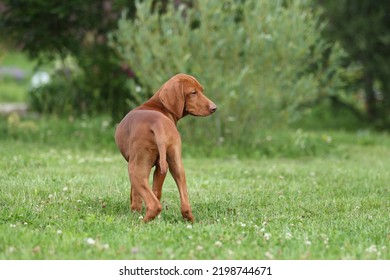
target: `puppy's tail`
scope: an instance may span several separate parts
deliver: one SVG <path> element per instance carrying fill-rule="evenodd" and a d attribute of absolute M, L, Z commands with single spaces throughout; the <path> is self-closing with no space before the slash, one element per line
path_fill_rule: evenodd
<path fill-rule="evenodd" d="M 161 171 L 161 174 L 166 174 L 168 171 L 168 165 L 166 159 L 166 146 L 164 140 L 167 137 L 164 137 L 165 133 L 164 129 L 161 126 L 157 125 L 153 125 L 151 129 L 155 137 L 156 142 L 159 153 L 159 160 L 158 164 Z"/>

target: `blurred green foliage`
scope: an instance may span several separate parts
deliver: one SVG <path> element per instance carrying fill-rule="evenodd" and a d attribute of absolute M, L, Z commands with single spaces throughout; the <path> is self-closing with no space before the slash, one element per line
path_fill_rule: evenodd
<path fill-rule="evenodd" d="M 13 51 L 9 51 L 5 46 L 0 43 L 0 103 L 5 102 L 25 102 L 27 98 L 30 78 L 33 72 L 34 63 L 30 61 L 26 55 L 20 52 Z"/>
<path fill-rule="evenodd" d="M 209 120 L 197 120 L 201 128 L 194 129 L 195 120 L 185 120 L 182 129 L 183 137 L 195 141 L 211 140 L 213 145 L 259 147 L 264 129 L 303 124 L 332 126 L 332 115 L 350 127 L 363 122 L 368 114 L 370 122 L 384 126 L 389 121 L 388 56 L 389 45 L 387 25 L 389 12 L 384 2 L 373 3 L 365 1 L 355 5 L 347 1 L 320 1 L 319 5 L 309 0 L 287 1 L 247 1 L 163 0 L 127 1 L 123 0 L 50 1 L 41 0 L 1 0 L 0 5 L 0 29 L 1 47 L 8 50 L 18 46 L 36 60 L 49 66 L 50 83 L 30 89 L 29 100 L 32 108 L 40 112 L 61 115 L 110 114 L 115 122 L 129 110 L 147 99 L 170 77 L 180 71 L 196 76 L 206 88 L 206 93 L 219 105 L 219 112 Z M 3 100 L 19 100 L 6 95 Z M 322 124 L 322 116 L 327 116 L 326 124 Z M 12 86 L 7 86 L 6 91 L 12 90 Z"/>
<path fill-rule="evenodd" d="M 362 70 L 362 74 L 354 84 L 364 89 L 365 110 L 371 122 L 381 127 L 390 127 L 390 57 L 390 6 L 388 1 L 375 1 L 363 0 L 358 2 L 351 0 L 329 0 L 318 2 L 324 11 L 324 16 L 328 23 L 325 32 L 327 36 L 340 42 L 349 55 L 349 61 L 360 66 Z"/>
<path fill-rule="evenodd" d="M 329 50 L 329 43 L 323 39 L 320 32 L 323 27 L 319 21 L 320 15 L 305 1 L 292 1 L 287 5 L 281 1 L 223 1 L 197 1 L 192 10 L 183 5 L 176 9 L 173 5 L 168 6 L 164 14 L 153 12 L 152 1 L 144 1 L 136 5 L 137 13 L 135 19 L 129 19 L 125 13 L 119 21 L 118 30 L 112 33 L 110 39 L 111 46 L 126 63 L 132 66 L 138 79 L 129 81 L 131 92 L 138 92 L 137 99 L 128 99 L 129 105 L 133 106 L 145 99 L 171 76 L 179 72 L 192 73 L 205 87 L 205 92 L 219 107 L 217 114 L 206 120 L 195 120 L 199 123 L 194 130 L 193 120 L 184 120 L 181 129 L 184 138 L 193 142 L 211 141 L 212 145 L 248 147 L 252 150 L 260 148 L 264 136 L 262 130 L 285 125 L 303 116 L 300 106 L 318 99 L 319 94 L 337 94 L 336 89 L 342 78 L 339 66 L 345 54 L 336 44 L 325 59 L 323 53 Z"/>
<path fill-rule="evenodd" d="M 39 111 L 59 114 L 68 113 L 74 114 L 109 111 L 114 115 L 125 110 L 122 100 L 129 94 L 124 86 L 127 75 L 120 67 L 113 52 L 107 44 L 107 33 L 115 27 L 121 10 L 125 8 L 129 11 L 134 11 L 134 1 L 88 0 L 84 1 L 74 0 L 69 1 L 23 0 L 16 1 L 8 0 L 2 0 L 0 10 L 0 36 L 8 47 L 19 46 L 31 56 L 43 63 L 51 62 L 55 60 L 61 62 L 62 66 L 52 73 L 52 83 L 43 89 L 33 92 L 32 105 Z M 71 71 L 66 62 L 70 55 L 77 64 L 80 71 L 76 73 Z"/>

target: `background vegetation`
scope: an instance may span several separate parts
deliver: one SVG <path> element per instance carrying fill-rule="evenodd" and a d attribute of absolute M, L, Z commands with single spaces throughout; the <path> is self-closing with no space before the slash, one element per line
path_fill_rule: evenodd
<path fill-rule="evenodd" d="M 373 3 L 364 0 L 352 5 L 349 1 L 205 1 L 77 1 L 18 1 L 0 0 L 0 195 L 0 259 L 335 259 L 389 259 L 389 144 L 389 72 L 388 8 L 385 1 Z M 218 112 L 209 118 L 186 118 L 179 122 L 191 201 L 197 221 L 194 225 L 186 224 L 180 217 L 177 190 L 170 176 L 164 187 L 163 202 L 164 210 L 160 218 L 146 226 L 129 209 L 129 186 L 125 162 L 117 150 L 113 138 L 115 125 L 126 112 L 146 99 L 167 79 L 178 72 L 186 72 L 197 77 L 206 89 L 206 94 L 220 106 Z M 3 113 L 3 104 L 28 102 L 29 110 Z"/>
<path fill-rule="evenodd" d="M 388 78 L 390 74 L 389 60 L 390 54 L 390 31 L 387 27 L 390 23 L 390 6 L 382 2 L 373 3 L 366 0 L 360 1 L 358 5 L 353 1 L 345 0 L 347 1 L 319 1 L 324 9 L 324 16 L 328 19 L 328 23 L 326 30 L 329 37 L 339 41 L 348 53 L 351 62 L 358 63 L 362 68 L 362 73 L 361 78 L 357 80 L 357 85 L 363 88 L 366 108 L 366 113 L 369 120 L 381 126 L 385 125 L 389 126 L 390 106 L 390 84 Z"/>
<path fill-rule="evenodd" d="M 111 45 L 128 65 L 133 65 L 138 80 L 132 84 L 132 92 L 137 89 L 143 100 L 152 90 L 157 89 L 171 74 L 180 72 L 191 73 L 205 85 L 207 94 L 218 104 L 220 111 L 212 121 L 204 120 L 202 131 L 192 130 L 191 125 L 182 126 L 181 132 L 197 142 L 205 136 L 215 144 L 229 146 L 246 146 L 252 149 L 258 148 L 262 129 L 285 124 L 300 117 L 299 105 L 314 101 L 321 92 L 331 92 L 341 75 L 335 74 L 331 79 L 327 77 L 327 73 L 336 71 L 343 52 L 337 48 L 329 55 L 330 65 L 326 70 L 322 66 L 322 55 L 327 46 L 326 41 L 322 39 L 318 20 L 319 16 L 305 2 L 295 1 L 286 7 L 281 1 L 250 1 L 240 2 L 230 1 L 223 4 L 213 1 L 199 1 L 193 9 L 168 7 L 164 14 L 153 13 L 150 2 L 146 1 L 137 5 L 137 17 L 133 20 L 126 19 L 124 14 L 119 21 L 118 31 L 112 33 Z"/>
<path fill-rule="evenodd" d="M 120 11 L 125 8 L 132 12 L 134 8 L 134 1 L 70 1 L 65 3 L 57 0 L 53 1 L 40 0 L 24 1 L 10 1 L 6 0 L 0 2 L 0 36 L 8 46 L 18 46 L 38 62 L 37 66 L 46 65 L 46 71 L 51 75 L 51 82 L 45 86 L 31 89 L 29 96 L 29 100 L 33 109 L 45 113 L 78 115 L 87 113 L 106 112 L 118 117 L 127 109 L 122 101 L 129 92 L 123 86 L 128 75 L 116 60 L 113 52 L 107 44 L 107 33 L 115 28 Z"/>
<path fill-rule="evenodd" d="M 4 46 L 18 46 L 40 62 L 49 66 L 46 70 L 51 74 L 51 82 L 45 86 L 31 90 L 29 96 L 32 107 L 38 111 L 69 115 L 107 113 L 113 116 L 114 120 L 120 119 L 126 111 L 146 99 L 168 78 L 178 71 L 190 72 L 202 81 L 223 110 L 213 125 L 216 135 L 214 142 L 230 141 L 240 144 L 242 137 L 230 134 L 232 130 L 247 134 L 254 123 L 268 127 L 288 124 L 302 117 L 313 118 L 302 114 L 310 112 L 312 108 L 346 110 L 361 122 L 366 121 L 377 127 L 386 128 L 389 122 L 388 87 L 389 44 L 388 33 L 389 9 L 385 2 L 372 3 L 366 0 L 355 6 L 347 1 L 320 1 L 318 5 L 311 1 L 225 1 L 221 4 L 210 1 L 139 1 L 72 1 L 68 2 L 36 0 L 30 1 L 12 1 L 2 0 L 0 7 L 0 35 Z M 250 139 L 250 144 L 256 146 L 256 139 Z M 211 128 L 205 122 L 205 133 Z M 254 109 L 257 117 L 253 116 Z"/>

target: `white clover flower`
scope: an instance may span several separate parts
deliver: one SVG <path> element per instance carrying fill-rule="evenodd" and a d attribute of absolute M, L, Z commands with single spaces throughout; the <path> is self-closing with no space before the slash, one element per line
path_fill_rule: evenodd
<path fill-rule="evenodd" d="M 377 253 L 378 252 L 377 247 L 376 245 L 372 245 L 364 251 L 368 252 L 366 253 Z"/>
<path fill-rule="evenodd" d="M 131 249 L 131 253 L 133 254 L 137 254 L 139 252 L 139 248 L 138 247 L 134 247 Z"/>
<path fill-rule="evenodd" d="M 214 245 L 218 247 L 221 247 L 222 246 L 222 242 L 220 241 L 216 241 Z"/>
<path fill-rule="evenodd" d="M 204 247 L 200 245 L 199 244 L 196 248 L 196 250 L 201 251 L 205 248 Z"/>
<path fill-rule="evenodd" d="M 265 240 L 269 240 L 271 238 L 271 234 L 269 233 L 264 233 L 264 238 Z"/>
<path fill-rule="evenodd" d="M 96 243 L 96 241 L 95 240 L 91 238 L 88 238 L 85 240 L 88 245 L 95 245 Z"/>
<path fill-rule="evenodd" d="M 265 253 L 265 257 L 267 257 L 269 259 L 274 259 L 274 258 L 273 254 L 268 251 Z"/>
<path fill-rule="evenodd" d="M 328 245 L 329 239 L 325 234 L 321 234 L 321 236 L 323 240 L 324 245 Z"/>
<path fill-rule="evenodd" d="M 292 238 L 292 234 L 289 232 L 287 232 L 285 236 L 286 239 L 289 240 Z"/>
<path fill-rule="evenodd" d="M 7 251 L 10 253 L 14 253 L 16 250 L 16 248 L 12 246 L 8 247 Z"/>

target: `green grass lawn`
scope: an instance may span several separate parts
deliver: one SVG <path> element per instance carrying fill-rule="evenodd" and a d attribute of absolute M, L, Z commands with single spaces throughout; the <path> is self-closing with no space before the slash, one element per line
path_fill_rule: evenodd
<path fill-rule="evenodd" d="M 35 62 L 28 59 L 26 55 L 19 52 L 12 52 L 6 51 L 4 56 L 0 57 L 0 68 L 16 69 L 23 72 L 23 78 L 17 79 L 9 75 L 0 75 L 0 102 L 25 102 L 27 98 L 27 93 L 30 86 L 30 82 L 34 69 Z"/>
<path fill-rule="evenodd" d="M 25 126 L 34 131 L 34 125 L 43 128 L 48 138 L 35 131 L 34 137 L 19 136 L 3 123 L 0 141 L 0 259 L 390 259 L 390 147 L 389 135 L 327 132 L 333 137 L 334 147 L 328 154 L 310 157 L 239 159 L 227 156 L 222 158 L 185 157 L 184 162 L 186 168 L 190 199 L 196 221 L 193 225 L 185 222 L 181 218 L 178 192 L 172 178 L 168 176 L 163 189 L 163 212 L 157 219 L 147 224 L 142 223 L 140 215 L 131 213 L 129 206 L 129 185 L 126 164 L 112 142 L 99 146 L 93 139 L 103 136 L 112 139 L 113 128 L 102 129 L 94 135 L 80 133 L 81 128 L 88 129 L 88 122 L 74 123 L 75 131 L 67 135 L 63 132 L 69 125 L 61 127 L 61 122 L 50 130 L 38 121 Z"/>

